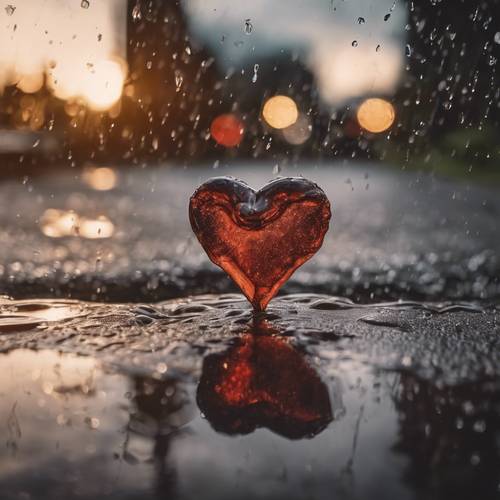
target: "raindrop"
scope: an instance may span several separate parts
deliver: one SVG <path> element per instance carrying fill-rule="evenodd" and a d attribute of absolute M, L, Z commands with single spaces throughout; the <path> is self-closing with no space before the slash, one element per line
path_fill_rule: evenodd
<path fill-rule="evenodd" d="M 358 45 L 358 44 L 357 40 L 353 40 L 351 45 L 354 47 L 357 47 Z"/>
<path fill-rule="evenodd" d="M 279 164 L 275 164 L 273 168 L 273 175 L 279 175 L 281 172 L 281 168 Z"/>
<path fill-rule="evenodd" d="M 405 51 L 406 56 L 409 57 L 413 54 L 412 53 L 411 46 L 408 44 L 406 44 Z"/>
<path fill-rule="evenodd" d="M 254 67 L 254 73 L 252 79 L 252 83 L 256 83 L 257 81 L 258 76 L 259 64 L 255 64 Z"/>
<path fill-rule="evenodd" d="M 16 7 L 10 4 L 5 7 L 5 10 L 8 16 L 12 16 L 14 13 L 16 9 Z"/>
<path fill-rule="evenodd" d="M 251 18 L 250 20 L 249 18 L 245 20 L 245 23 L 244 30 L 247 35 L 251 34 L 252 30 L 253 30 L 253 26 L 251 22 Z"/>
<path fill-rule="evenodd" d="M 357 21 L 359 25 L 360 24 L 361 26 L 361 24 L 365 24 L 365 19 L 362 17 L 358 17 Z"/>
<path fill-rule="evenodd" d="M 179 92 L 183 83 L 183 78 L 181 73 L 177 70 L 175 72 L 175 76 L 176 92 Z"/>
<path fill-rule="evenodd" d="M 376 47 L 376 52 L 379 52 L 381 48 L 381 46 L 379 43 Z"/>
<path fill-rule="evenodd" d="M 138 2 L 134 7 L 132 11 L 132 17 L 134 21 L 137 21 L 141 19 L 142 17 L 140 5 Z"/>
<path fill-rule="evenodd" d="M 90 4 L 89 0 L 82 0 L 81 3 L 81 8 L 86 9 L 88 9 L 90 5 Z"/>
<path fill-rule="evenodd" d="M 495 43 L 500 44 L 500 31 L 496 33 L 495 32 L 494 39 Z"/>
<path fill-rule="evenodd" d="M 389 13 L 384 16 L 384 21 L 388 21 L 391 16 L 391 14 Z"/>

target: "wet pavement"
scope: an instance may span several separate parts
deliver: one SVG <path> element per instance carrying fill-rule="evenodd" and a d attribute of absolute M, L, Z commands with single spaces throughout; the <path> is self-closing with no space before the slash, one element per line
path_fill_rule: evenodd
<path fill-rule="evenodd" d="M 220 294 L 235 290 L 228 279 L 207 260 L 188 228 L 187 201 L 195 187 L 212 175 L 236 175 L 258 188 L 272 177 L 270 166 L 257 167 L 251 174 L 242 166 L 179 171 L 171 168 L 72 173 L 0 183 L 0 424 L 4 438 L 0 446 L 0 499 L 89 499 L 224 498 L 405 499 L 500 499 L 500 333 L 498 237 L 497 231 L 500 201 L 493 190 L 362 164 L 287 171 L 283 175 L 303 174 L 322 185 L 332 202 L 333 224 L 321 251 L 292 277 L 281 296 L 273 300 L 265 314 L 254 315 L 240 294 Z"/>
<path fill-rule="evenodd" d="M 234 498 L 235 489 L 242 498 L 498 498 L 500 494 L 500 341 L 499 310 L 466 304 L 401 302 L 359 306 L 346 299 L 317 295 L 295 295 L 273 300 L 267 313 L 255 318 L 240 295 L 227 295 L 166 302 L 150 306 L 134 304 L 115 305 L 66 301 L 2 301 L 0 331 L 4 354 L 0 355 L 0 421 L 4 427 L 4 443 L 0 450 L 2 498 Z"/>
<path fill-rule="evenodd" d="M 209 261 L 191 232 L 187 214 L 188 199 L 198 185 L 214 175 L 235 175 L 258 189 L 272 178 L 272 165 L 254 164 L 251 169 L 242 163 L 213 169 L 200 167 L 182 170 L 167 166 L 157 169 L 132 169 L 115 171 L 113 181 L 92 171 L 84 173 L 68 168 L 67 173 L 1 183 L 0 188 L 0 243 L 2 250 L 0 269 L 0 291 L 16 298 L 57 296 L 91 300 L 120 301 L 155 301 L 201 293 L 236 292 L 230 280 Z M 314 292 L 346 296 L 363 302 L 404 298 L 423 300 L 497 300 L 500 296 L 500 274 L 498 226 L 500 203 L 496 190 L 365 163 L 354 165 L 333 164 L 282 170 L 281 175 L 303 175 L 318 183 L 326 192 L 332 204 L 333 221 L 322 250 L 293 276 L 284 292 Z M 96 190 L 114 185 L 114 190 Z"/>

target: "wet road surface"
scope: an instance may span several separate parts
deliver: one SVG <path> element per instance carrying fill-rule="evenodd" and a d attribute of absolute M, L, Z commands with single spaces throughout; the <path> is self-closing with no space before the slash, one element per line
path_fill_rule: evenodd
<path fill-rule="evenodd" d="M 0 424 L 4 438 L 0 447 L 0 498 L 9 500 L 22 498 L 145 499 L 168 498 L 240 498 L 441 499 L 500 499 L 500 355 L 498 229 L 500 201 L 493 190 L 363 164 L 284 171 L 283 176 L 303 174 L 320 184 L 332 202 L 333 224 L 321 251 L 292 277 L 281 296 L 272 301 L 266 315 L 254 316 L 240 294 L 220 295 L 235 290 L 229 279 L 209 262 L 189 230 L 186 204 L 195 187 L 212 175 L 234 175 L 259 188 L 271 178 L 271 166 L 257 166 L 250 175 L 244 165 L 215 169 L 209 168 L 114 171 L 114 179 L 76 172 L 0 183 Z"/>
<path fill-rule="evenodd" d="M 237 165 L 217 169 L 196 167 L 186 171 L 172 168 L 120 170 L 114 190 L 96 191 L 99 179 L 70 169 L 65 174 L 7 182 L 0 184 L 0 242 L 2 249 L 0 268 L 0 291 L 16 298 L 57 296 L 91 300 L 120 301 L 154 301 L 201 293 L 236 292 L 230 280 L 209 261 L 191 232 L 187 214 L 188 199 L 198 185 L 214 175 L 234 175 L 258 189 L 272 178 L 272 165 Z M 496 191 L 463 183 L 434 179 L 427 175 L 403 172 L 366 163 L 348 166 L 335 164 L 281 171 L 281 175 L 303 175 L 318 183 L 326 192 L 332 204 L 333 221 L 322 250 L 293 276 L 284 292 L 313 292 L 347 296 L 363 302 L 404 298 L 423 300 L 494 300 L 500 297 L 500 275 L 498 223 L 500 216 L 500 201 Z"/>
<path fill-rule="evenodd" d="M 247 303 L 237 294 L 165 302 L 154 305 L 4 300 L 1 305 L 0 332 L 4 354 L 0 355 L 0 420 L 4 425 L 6 439 L 0 451 L 2 498 L 225 498 L 233 498 L 236 488 L 243 498 L 445 498 L 498 498 L 500 479 L 500 341 L 499 310 L 467 304 L 401 302 L 359 306 L 346 299 L 317 295 L 294 295 L 273 300 L 267 314 L 254 318 Z"/>

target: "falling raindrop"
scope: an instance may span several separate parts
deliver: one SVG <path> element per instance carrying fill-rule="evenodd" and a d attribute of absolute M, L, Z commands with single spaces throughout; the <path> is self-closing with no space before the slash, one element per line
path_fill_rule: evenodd
<path fill-rule="evenodd" d="M 245 20 L 245 23 L 244 30 L 247 35 L 251 34 L 252 30 L 253 30 L 253 26 L 251 22 L 251 18 L 250 20 L 249 18 Z"/>
<path fill-rule="evenodd" d="M 134 7 L 132 11 L 132 17 L 134 21 L 139 21 L 142 17 L 140 4 L 138 2 Z"/>
<path fill-rule="evenodd" d="M 252 83 L 256 83 L 257 81 L 258 76 L 259 64 L 255 64 L 254 67 L 254 73 L 252 79 Z"/>
<path fill-rule="evenodd" d="M 5 10 L 8 16 L 9 16 L 13 15 L 16 9 L 16 7 L 10 4 L 5 7 Z"/>
<path fill-rule="evenodd" d="M 365 19 L 362 17 L 358 17 L 357 21 L 359 25 L 360 24 L 361 26 L 361 24 L 365 24 Z"/>
<path fill-rule="evenodd" d="M 183 77 L 181 73 L 177 70 L 175 72 L 175 76 L 176 92 L 179 92 L 183 83 Z"/>
<path fill-rule="evenodd" d="M 381 46 L 379 43 L 376 47 L 376 52 L 379 52 L 381 48 Z"/>
<path fill-rule="evenodd" d="M 411 46 L 408 44 L 406 44 L 405 51 L 406 56 L 409 57 L 413 54 L 412 53 Z"/>
<path fill-rule="evenodd" d="M 384 17 L 384 21 L 388 21 L 390 19 L 391 15 L 390 13 L 386 14 Z"/>
<path fill-rule="evenodd" d="M 357 47 L 358 45 L 358 44 L 357 40 L 353 40 L 351 45 L 353 46 L 351 47 Z"/>
<path fill-rule="evenodd" d="M 495 43 L 500 44 L 500 31 L 495 33 L 494 38 Z"/>
<path fill-rule="evenodd" d="M 89 0 L 82 0 L 81 3 L 81 8 L 86 9 L 88 9 L 90 5 L 90 4 Z"/>

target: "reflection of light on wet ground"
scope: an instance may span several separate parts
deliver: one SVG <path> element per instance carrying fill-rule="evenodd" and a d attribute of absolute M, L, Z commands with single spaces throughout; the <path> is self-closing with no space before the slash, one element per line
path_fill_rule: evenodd
<path fill-rule="evenodd" d="M 80 303 L 70 301 L 36 300 L 12 301 L 0 298 L 0 334 L 5 333 L 32 330 L 47 322 L 55 322 L 79 317 L 85 314 L 85 310 Z"/>
<path fill-rule="evenodd" d="M 276 129 L 284 129 L 293 125 L 298 120 L 298 110 L 294 100 L 287 96 L 279 95 L 272 97 L 265 102 L 262 112 L 262 116 L 268 125 Z"/>
<path fill-rule="evenodd" d="M 105 191 L 112 190 L 116 186 L 118 179 L 117 173 L 113 169 L 106 167 L 89 167 L 85 168 L 82 174 L 82 178 L 83 182 L 93 189 L 100 191 Z"/>
<path fill-rule="evenodd" d="M 360 126 L 366 130 L 373 133 L 380 133 L 390 128 L 394 121 L 395 117 L 395 110 L 393 105 L 389 102 L 383 99 L 377 98 L 368 98 L 359 107 L 357 113 L 357 118 Z"/>
<path fill-rule="evenodd" d="M 244 436 L 231 437 L 214 431 L 209 421 L 194 410 L 196 383 L 184 383 L 173 378 L 161 380 L 135 375 L 138 364 L 129 375 L 109 372 L 93 359 L 46 351 L 35 352 L 19 350 L 0 356 L 0 422 L 4 422 L 4 446 L 0 447 L 0 486 L 13 497 L 53 498 L 61 491 L 77 491 L 82 498 L 101 498 L 106 495 L 121 498 L 136 496 L 147 500 L 155 498 L 204 498 L 203 491 L 211 491 L 211 498 L 225 499 L 235 497 L 231 479 L 235 477 L 250 497 L 258 497 L 263 490 L 271 497 L 303 498 L 306 491 L 315 498 L 329 498 L 346 485 L 338 483 L 347 466 L 355 469 L 359 481 L 358 492 L 363 498 L 370 492 L 381 498 L 388 483 L 397 498 L 410 498 L 407 488 L 398 479 L 406 462 L 395 458 L 391 451 L 398 422 L 391 400 L 391 378 L 379 379 L 358 365 L 349 367 L 350 374 L 343 382 L 345 412 L 318 436 L 297 440 L 288 440 L 266 429 L 259 429 Z M 332 391 L 340 390 L 331 376 L 326 379 Z M 42 495 L 36 476 L 44 477 L 45 485 Z"/>
<path fill-rule="evenodd" d="M 114 225 L 107 217 L 102 215 L 94 219 L 78 215 L 77 212 L 54 209 L 47 209 L 42 216 L 40 222 L 41 230 L 44 235 L 51 238 L 60 238 L 68 236 L 80 237 L 90 239 L 103 239 L 111 237 L 115 229 Z"/>

